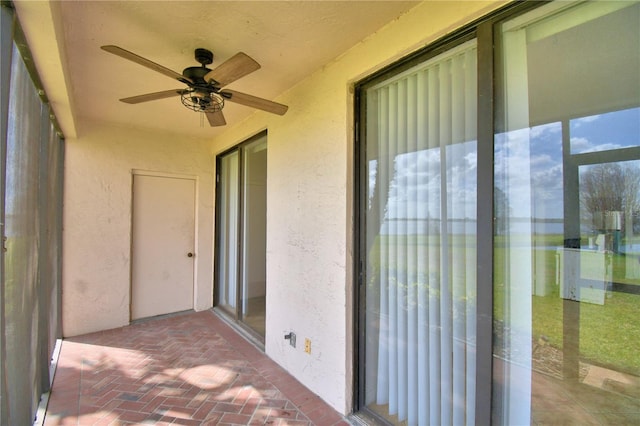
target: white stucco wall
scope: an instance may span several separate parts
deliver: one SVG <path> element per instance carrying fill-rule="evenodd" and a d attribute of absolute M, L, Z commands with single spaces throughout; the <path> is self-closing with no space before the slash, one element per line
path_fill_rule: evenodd
<path fill-rule="evenodd" d="M 352 329 L 353 301 L 352 263 L 353 213 L 352 205 L 353 167 L 353 86 L 355 82 L 497 7 L 500 2 L 425 2 L 368 38 L 281 96 L 278 101 L 289 105 L 289 112 L 282 118 L 259 112 L 216 139 L 211 146 L 214 155 L 264 129 L 268 128 L 267 231 L 267 290 L 266 353 L 340 412 L 347 413 L 351 411 L 353 333 Z M 294 350 L 283 336 L 288 331 L 296 332 L 298 345 Z M 304 338 L 312 340 L 311 355 L 304 352 Z"/>
<path fill-rule="evenodd" d="M 212 305 L 213 187 L 213 165 L 208 143 L 172 135 L 84 122 L 81 137 L 66 139 L 63 234 L 63 292 L 62 303 L 63 333 L 65 337 L 122 326 L 129 323 L 130 295 L 132 169 L 193 176 L 197 179 L 196 209 L 195 310 L 209 309 Z"/>
<path fill-rule="evenodd" d="M 131 169 L 138 169 L 198 176 L 197 208 L 196 309 L 208 309 L 212 303 L 214 194 L 213 173 L 215 155 L 264 129 L 268 129 L 267 228 L 267 315 L 265 348 L 268 355 L 340 412 L 347 413 L 351 410 L 353 334 L 352 248 L 353 230 L 353 110 L 352 89 L 355 82 L 482 15 L 503 2 L 425 2 L 354 47 L 279 97 L 278 101 L 290 106 L 289 112 L 283 117 L 258 112 L 212 141 L 187 140 L 178 136 L 84 122 L 78 137 L 68 139 L 65 168 L 64 221 L 63 333 L 69 336 L 121 326 L 129 323 L 131 199 Z M 295 331 L 299 346 L 293 349 L 283 337 L 287 331 Z M 304 338 L 312 340 L 311 355 L 304 352 Z"/>

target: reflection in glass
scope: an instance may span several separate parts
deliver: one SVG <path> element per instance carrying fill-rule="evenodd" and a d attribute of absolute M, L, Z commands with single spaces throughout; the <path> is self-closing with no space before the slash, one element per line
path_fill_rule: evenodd
<path fill-rule="evenodd" d="M 498 117 L 494 142 L 495 221 L 494 236 L 494 352 L 493 423 L 503 424 L 637 424 L 640 420 L 640 325 L 636 315 L 640 309 L 640 224 L 637 218 L 640 207 L 640 103 L 640 34 L 637 23 L 640 18 L 640 3 L 602 2 L 571 4 L 558 1 L 502 24 L 502 77 L 499 88 L 504 116 Z"/>
<path fill-rule="evenodd" d="M 238 268 L 238 250 L 239 232 L 238 225 L 239 203 L 239 154 L 237 150 L 223 157 L 220 162 L 219 203 L 219 223 L 217 231 L 218 237 L 217 251 L 218 261 L 217 281 L 218 285 L 217 304 L 233 311 L 236 305 L 236 288 Z"/>
<path fill-rule="evenodd" d="M 264 339 L 265 334 L 266 302 L 266 212 L 267 194 L 266 190 L 267 168 L 267 138 L 265 133 L 257 136 L 231 152 L 219 158 L 218 204 L 217 241 L 216 255 L 217 259 L 217 296 L 216 305 L 225 310 L 236 320 L 245 325 L 260 338 Z"/>
<path fill-rule="evenodd" d="M 263 337 L 265 332 L 266 262 L 266 212 L 267 194 L 266 190 L 267 168 L 267 144 L 266 137 L 250 144 L 243 148 L 244 165 L 243 170 L 244 177 L 243 182 L 243 209 L 245 213 L 243 217 L 243 234 L 242 313 L 242 321 Z"/>
<path fill-rule="evenodd" d="M 629 147 L 640 146 L 640 140 L 637 138 L 640 133 L 640 107 L 628 109 L 584 117 L 570 120 L 571 144 L 571 153 L 575 154 L 611 150 L 625 148 Z"/>
<path fill-rule="evenodd" d="M 367 408 L 393 424 L 423 425 L 432 424 L 473 424 L 475 419 L 476 247 L 476 158 L 476 48 L 472 41 L 367 90 L 367 173 L 369 185 L 366 219 L 366 315 L 364 399 Z"/>

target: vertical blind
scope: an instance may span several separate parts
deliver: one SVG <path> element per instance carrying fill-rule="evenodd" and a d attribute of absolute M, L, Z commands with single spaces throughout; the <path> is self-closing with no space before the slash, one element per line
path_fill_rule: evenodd
<path fill-rule="evenodd" d="M 366 90 L 368 203 L 365 221 L 367 266 L 364 398 L 368 408 L 390 420 L 415 425 L 438 424 L 473 424 L 475 420 L 476 240 L 476 91 L 476 43 L 472 41 Z"/>

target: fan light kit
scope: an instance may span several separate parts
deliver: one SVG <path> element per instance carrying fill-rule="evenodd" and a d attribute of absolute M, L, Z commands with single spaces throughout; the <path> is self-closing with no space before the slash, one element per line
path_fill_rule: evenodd
<path fill-rule="evenodd" d="M 181 101 L 187 108 L 197 112 L 208 112 L 212 113 L 222 111 L 224 104 L 224 99 L 221 95 L 211 92 L 195 89 L 189 89 L 182 92 L 181 97 Z"/>
<path fill-rule="evenodd" d="M 177 80 L 187 85 L 187 89 L 175 89 L 141 95 L 120 99 L 123 103 L 134 104 L 176 96 L 180 96 L 183 105 L 191 110 L 205 114 L 211 126 L 221 126 L 227 124 L 222 112 L 226 101 L 243 105 L 280 115 L 284 115 L 289 107 L 284 105 L 244 93 L 222 88 L 236 80 L 260 68 L 259 64 L 245 53 L 239 52 L 213 70 L 206 67 L 213 62 L 213 52 L 202 48 L 195 49 L 195 59 L 202 65 L 185 68 L 181 74 L 117 46 L 108 45 L 100 47 L 104 50 Z"/>

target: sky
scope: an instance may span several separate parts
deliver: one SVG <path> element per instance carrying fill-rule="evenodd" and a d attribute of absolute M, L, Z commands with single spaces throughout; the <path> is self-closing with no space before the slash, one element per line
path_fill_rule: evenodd
<path fill-rule="evenodd" d="M 544 219 L 563 219 L 563 207 L 562 124 L 556 122 L 534 127 L 516 130 L 495 136 L 495 166 L 496 186 L 508 195 L 510 212 L 513 217 L 534 217 Z M 448 217 L 458 219 L 475 218 L 477 178 L 477 142 L 472 141 L 447 146 L 445 150 L 438 148 L 399 154 L 389 166 L 394 170 L 386 217 L 396 219 L 414 219 L 437 218 L 441 216 L 441 159 L 446 157 Z M 576 154 L 640 146 L 640 107 L 626 110 L 575 119 L 569 122 L 571 154 Z M 378 160 L 372 160 L 369 164 L 369 195 L 373 194 L 378 166 Z M 636 167 L 640 167 L 640 161 L 630 162 Z"/>

